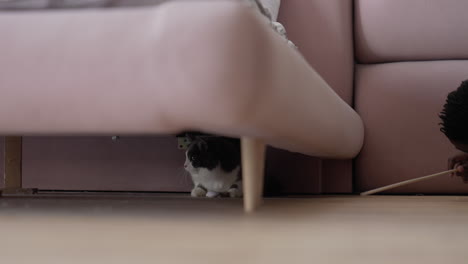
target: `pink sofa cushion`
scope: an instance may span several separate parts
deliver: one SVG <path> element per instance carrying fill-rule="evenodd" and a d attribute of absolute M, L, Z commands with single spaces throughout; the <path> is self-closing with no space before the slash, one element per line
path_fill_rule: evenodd
<path fill-rule="evenodd" d="M 406 62 L 374 65 L 358 66 L 356 78 L 356 109 L 364 120 L 366 137 L 364 147 L 356 162 L 356 181 L 358 190 L 362 191 L 413 178 L 445 170 L 447 165 L 447 158 L 456 152 L 454 148 L 439 130 L 439 122 L 438 114 L 441 110 L 447 94 L 458 86 L 462 80 L 467 79 L 468 61 L 434 61 L 432 62 Z M 462 183 L 460 179 L 447 176 L 391 190 L 390 193 L 467 193 L 468 185 Z"/>
<path fill-rule="evenodd" d="M 462 0 L 355 0 L 355 12 L 356 54 L 360 63 L 373 63 L 395 61 L 448 59 L 468 59 L 468 1 Z"/>

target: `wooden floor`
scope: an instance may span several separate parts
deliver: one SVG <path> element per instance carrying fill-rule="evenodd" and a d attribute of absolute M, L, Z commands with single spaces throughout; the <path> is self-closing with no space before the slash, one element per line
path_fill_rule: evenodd
<path fill-rule="evenodd" d="M 68 264 L 73 263 L 159 263 L 163 264 L 174 263 L 279 263 L 283 264 L 304 263 L 393 263 L 468 263 L 468 197 L 386 196 L 356 197 L 351 196 L 268 199 L 258 213 L 249 216 L 243 213 L 241 199 L 193 199 L 189 198 L 140 195 L 135 197 L 128 196 L 108 197 L 74 197 L 0 198 L 0 263 Z"/>

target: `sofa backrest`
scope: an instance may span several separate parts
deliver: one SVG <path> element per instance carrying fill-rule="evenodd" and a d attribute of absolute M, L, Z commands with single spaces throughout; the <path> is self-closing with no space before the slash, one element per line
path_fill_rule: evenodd
<path fill-rule="evenodd" d="M 356 160 L 355 177 L 357 190 L 363 191 L 385 185 L 442 171 L 447 169 L 447 159 L 456 152 L 454 148 L 439 130 L 439 115 L 448 93 L 458 87 L 462 80 L 468 79 L 468 17 L 466 13 L 468 1 L 459 0 L 354 0 L 354 22 L 356 58 L 357 62 L 355 80 L 355 106 L 364 121 L 366 136 L 363 150 Z M 391 190 L 389 193 L 467 193 L 468 185 L 463 185 L 460 179 L 447 176 Z"/>
<path fill-rule="evenodd" d="M 355 0 L 355 22 L 356 57 L 359 62 L 364 64 L 406 61 L 420 61 L 435 60 L 468 59 L 468 17 L 465 12 L 468 8 L 468 1 L 457 0 Z"/>

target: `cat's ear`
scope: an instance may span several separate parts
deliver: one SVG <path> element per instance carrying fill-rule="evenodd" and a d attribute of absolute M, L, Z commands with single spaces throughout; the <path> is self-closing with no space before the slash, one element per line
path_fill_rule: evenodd
<path fill-rule="evenodd" d="M 201 137 L 197 137 L 198 146 L 200 150 L 205 151 L 209 150 L 208 149 L 208 145 L 207 141 L 203 138 Z"/>
<path fill-rule="evenodd" d="M 183 134 L 183 137 L 187 139 L 188 142 L 190 142 L 194 141 L 195 137 L 190 133 L 187 133 L 187 132 Z"/>

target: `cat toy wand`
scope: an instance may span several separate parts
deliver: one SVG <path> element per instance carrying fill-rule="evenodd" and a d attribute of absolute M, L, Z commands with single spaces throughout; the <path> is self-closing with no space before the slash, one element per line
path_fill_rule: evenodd
<path fill-rule="evenodd" d="M 457 169 L 452 169 L 450 170 L 449 170 L 433 174 L 417 178 L 404 181 L 389 185 L 385 186 L 375 189 L 364 192 L 363 192 L 359 195 L 364 196 L 371 195 L 376 193 L 384 191 L 398 187 L 426 180 L 443 175 L 449 174 L 457 171 Z"/>

